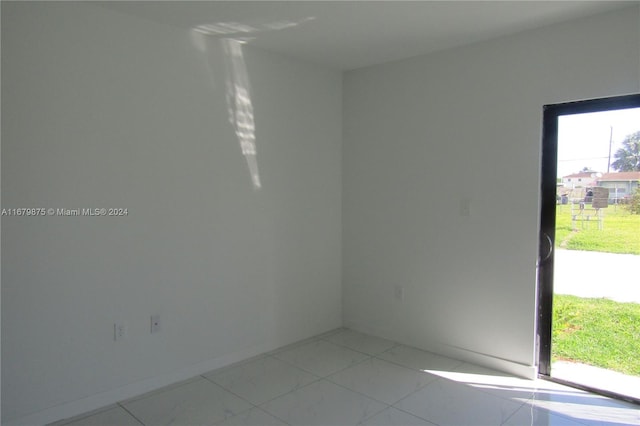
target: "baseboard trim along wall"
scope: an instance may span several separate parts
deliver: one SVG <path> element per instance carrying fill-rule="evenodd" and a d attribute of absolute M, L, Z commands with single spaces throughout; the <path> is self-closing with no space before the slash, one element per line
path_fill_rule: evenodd
<path fill-rule="evenodd" d="M 484 367 L 511 374 L 517 377 L 533 380 L 537 378 L 537 367 L 533 365 L 528 365 L 522 364 L 509 360 L 496 357 L 491 355 L 480 353 L 457 347 L 442 344 L 437 346 L 442 349 L 436 351 L 440 354 Z"/>
<path fill-rule="evenodd" d="M 403 336 L 397 336 L 386 327 L 379 329 L 373 328 L 366 324 L 362 324 L 355 321 L 345 320 L 344 327 L 357 331 L 373 335 L 440 355 L 510 374 L 519 377 L 532 380 L 537 378 L 537 366 L 521 364 L 514 361 L 508 360 L 462 348 L 440 343 L 421 344 Z"/>

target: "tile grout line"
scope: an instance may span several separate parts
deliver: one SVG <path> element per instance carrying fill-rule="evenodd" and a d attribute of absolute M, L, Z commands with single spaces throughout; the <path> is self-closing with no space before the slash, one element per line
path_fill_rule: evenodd
<path fill-rule="evenodd" d="M 261 406 L 263 406 L 277 399 L 285 396 L 297 391 L 301 389 L 303 389 L 311 385 L 320 381 L 324 380 L 324 378 L 318 377 L 316 375 L 317 379 L 311 382 L 299 387 L 293 389 L 284 393 L 271 398 L 268 400 L 260 404 L 258 407 L 272 415 L 274 415 Z"/>
<path fill-rule="evenodd" d="M 252 407 L 248 408 L 225 419 L 221 423 L 225 421 L 229 418 L 237 416 L 250 410 L 256 408 L 270 415 L 288 425 L 290 424 L 276 415 L 262 407 L 264 405 L 276 399 L 284 396 L 306 387 L 323 379 L 324 378 L 318 376 L 292 364 L 265 353 L 265 357 L 271 357 L 277 360 L 285 363 L 302 371 L 313 375 L 316 379 L 306 384 L 295 388 L 282 394 L 278 395 L 263 402 L 258 405 L 237 394 L 223 386 L 215 382 L 211 379 L 201 374 L 201 377 L 237 397 L 250 404 Z"/>
<path fill-rule="evenodd" d="M 277 357 L 277 355 L 269 355 L 280 361 L 284 362 L 290 365 L 321 378 L 325 378 L 344 370 L 345 369 L 358 364 L 374 357 L 372 355 L 357 351 L 353 350 L 353 351 L 366 356 L 367 357 L 338 370 L 329 373 L 325 375 L 319 375 L 319 374 L 306 369 L 303 367 L 297 365 L 290 361 L 283 359 Z M 335 345 L 335 346 L 352 350 L 352 349 L 344 347 L 339 345 Z M 325 342 L 328 343 L 332 342 Z"/>
<path fill-rule="evenodd" d="M 360 425 L 368 420 L 369 420 L 387 410 L 392 407 L 387 404 L 384 404 L 388 406 L 366 417 L 359 422 L 358 425 Z"/>
<path fill-rule="evenodd" d="M 493 396 L 507 400 L 516 403 L 518 403 L 512 399 L 508 397 L 496 395 L 489 392 L 481 388 L 476 388 L 472 386 L 467 382 L 461 382 L 445 377 L 439 376 L 436 374 L 430 373 L 421 369 L 418 369 L 376 356 L 374 358 L 391 363 L 398 366 L 407 368 L 412 370 L 426 373 L 431 375 L 435 377 L 435 379 L 431 381 L 421 388 L 421 389 L 425 387 L 435 380 L 443 379 L 450 382 L 463 384 L 470 388 L 484 393 Z M 521 404 L 525 404 L 532 399 L 533 399 L 533 395 L 537 392 L 537 389 L 530 389 L 531 395 Z M 464 361 L 459 361 L 459 363 L 452 367 L 450 372 L 459 372 L 454 370 L 467 362 Z M 441 355 L 430 353 L 432 352 L 422 351 L 424 352 L 438 356 L 442 356 Z M 421 349 L 415 348 L 413 348 L 419 350 Z M 389 352 L 386 351 L 382 353 Z M 461 372 L 460 372 L 462 374 L 466 374 Z"/>
<path fill-rule="evenodd" d="M 439 426 L 438 424 L 431 421 L 425 418 L 405 410 L 397 407 L 394 405 L 392 405 L 391 408 L 395 409 L 402 412 L 425 421 L 435 426 Z M 402 400 L 403 399 L 405 399 L 406 397 L 404 398 L 403 397 L 400 401 L 396 402 L 396 404 Z M 407 395 L 407 397 L 410 396 L 411 395 Z"/>
<path fill-rule="evenodd" d="M 438 381 L 442 381 L 447 382 L 460 384 L 460 385 L 464 386 L 470 390 L 478 392 L 491 397 L 507 401 L 518 405 L 516 409 L 510 414 L 507 417 L 500 425 L 502 425 L 506 422 L 529 401 L 533 398 L 531 396 L 523 402 L 519 403 L 511 399 L 504 397 L 498 396 L 482 390 L 475 388 L 471 386 L 466 382 L 458 382 L 454 380 L 449 379 L 445 377 L 438 377 L 437 379 L 428 383 L 424 386 L 417 390 L 412 392 L 398 401 L 393 404 L 392 407 L 407 413 L 425 420 L 430 423 L 434 423 L 426 419 L 415 414 L 400 408 L 396 405 L 403 400 L 409 397 L 415 393 L 422 390 L 428 386 Z"/>
<path fill-rule="evenodd" d="M 157 389 L 117 402 L 116 404 L 124 406 L 124 404 L 128 404 L 149 398 L 176 389 L 189 385 L 199 377 L 202 375 L 197 375 L 188 379 L 182 380 L 182 381 L 167 385 Z"/>
<path fill-rule="evenodd" d="M 505 423 L 515 415 L 518 411 L 524 407 L 531 398 L 528 399 L 520 404 L 518 406 L 502 423 L 503 424 Z M 512 400 L 510 400 L 508 401 L 514 402 L 516 402 Z M 535 408 L 533 405 L 532 408 Z"/>
<path fill-rule="evenodd" d="M 324 378 L 284 360 L 278 358 L 272 353 L 266 352 L 257 355 L 246 360 L 242 360 L 238 362 L 209 372 L 194 376 L 185 380 L 185 383 L 178 385 L 168 385 L 169 389 L 159 389 L 155 391 L 151 391 L 149 395 L 145 396 L 146 394 L 131 398 L 128 402 L 133 402 L 155 396 L 171 390 L 185 386 L 189 384 L 197 378 L 203 379 L 242 400 L 249 404 L 250 407 L 222 420 L 221 423 L 225 422 L 229 418 L 237 416 L 250 410 L 256 408 L 278 419 L 287 425 L 290 424 L 260 406 L 278 398 L 310 385 L 323 379 Z M 283 394 L 274 397 L 258 405 L 237 394 L 206 376 L 206 375 L 222 369 L 233 369 L 252 362 L 257 361 L 264 358 L 271 358 L 285 363 L 306 373 L 313 375 L 316 379 L 309 383 L 291 390 Z M 115 404 L 122 408 L 143 426 L 147 426 L 124 406 L 124 401 L 120 401 Z M 312 337 L 310 343 L 321 339 Z M 292 343 L 294 346 L 297 342 Z"/>
<path fill-rule="evenodd" d="M 315 379 L 308 383 L 304 385 L 297 387 L 282 394 L 278 395 L 263 402 L 259 404 L 256 404 L 237 394 L 223 386 L 219 384 L 214 382 L 210 379 L 205 377 L 205 379 L 226 391 L 238 397 L 247 402 L 253 406 L 261 409 L 265 411 L 261 406 L 281 397 L 300 389 L 304 388 L 323 379 L 323 378 L 313 374 L 311 374 L 315 376 Z M 299 369 L 302 371 L 306 372 L 306 370 Z M 246 409 L 242 412 L 247 411 Z M 288 364 L 292 366 L 294 365 Z"/>
<path fill-rule="evenodd" d="M 392 346 L 380 352 L 376 355 L 373 355 L 367 352 L 336 342 L 328 340 L 328 338 L 342 333 L 343 332 L 339 332 L 326 337 L 321 337 L 317 340 L 322 340 L 328 343 L 341 347 L 345 348 L 361 353 L 371 356 L 376 356 L 386 352 L 396 347 L 401 345 L 400 343 L 386 339 L 379 339 L 388 341 L 394 344 Z M 359 333 L 364 334 L 365 333 Z"/>
<path fill-rule="evenodd" d="M 324 377 L 324 379 L 336 385 L 366 397 L 382 403 L 387 405 L 390 407 L 396 408 L 394 405 L 412 394 L 421 390 L 437 380 L 439 378 L 434 376 L 434 379 L 429 381 L 418 388 L 413 390 L 408 394 L 402 397 L 397 401 L 391 404 L 377 399 L 371 396 L 365 394 L 353 389 L 351 389 L 330 379 L 330 377 L 334 375 L 344 371 L 350 368 L 363 363 L 369 360 L 379 359 L 371 355 L 370 359 L 366 359 L 359 362 L 336 372 L 328 376 Z M 400 367 L 404 367 L 396 364 L 392 364 Z M 417 371 L 412 369 L 408 369 L 412 371 Z"/>
<path fill-rule="evenodd" d="M 105 406 L 83 413 L 56 421 L 51 423 L 44 426 L 54 425 L 61 426 L 66 426 L 72 423 L 77 422 L 96 415 L 101 414 L 117 407 L 118 403 Z"/>
<path fill-rule="evenodd" d="M 526 401 L 524 404 L 517 409 L 504 420 L 501 424 L 501 426 L 505 425 L 511 418 L 515 416 L 515 415 L 519 410 L 523 408 L 526 403 Z M 532 411 L 535 410 L 535 407 L 531 405 Z"/>
<path fill-rule="evenodd" d="M 288 423 L 263 407 L 265 405 L 277 399 L 285 396 L 316 383 L 323 381 L 334 385 L 376 402 L 383 404 L 386 407 L 362 420 L 362 422 L 374 416 L 391 407 L 392 405 L 369 396 L 362 393 L 333 382 L 328 377 L 369 360 L 374 359 L 373 355 L 367 355 L 368 357 L 362 360 L 324 376 L 319 376 L 285 360 L 282 360 L 272 355 L 266 355 L 271 356 L 294 367 L 311 374 L 315 376 L 316 380 L 291 390 L 283 394 L 274 397 L 258 405 L 253 404 L 249 401 L 247 401 L 255 407 L 260 409 L 286 423 Z M 220 385 L 216 383 L 215 384 L 246 401 L 247 400 Z M 205 378 L 210 381 L 212 379 Z M 247 409 L 242 412 L 248 411 Z"/>
<path fill-rule="evenodd" d="M 123 405 L 119 402 L 116 405 L 120 407 L 122 409 L 132 417 L 143 426 L 146 426 L 144 422 L 136 416 L 129 410 Z"/>
<path fill-rule="evenodd" d="M 206 380 L 215 385 L 219 387 L 230 394 L 235 396 L 243 401 L 244 401 L 251 406 L 232 415 L 227 417 L 220 421 L 215 424 L 218 425 L 225 422 L 229 419 L 240 415 L 249 411 L 253 409 L 259 409 L 269 414 L 288 425 L 288 423 L 278 417 L 273 415 L 273 414 L 268 412 L 252 402 L 241 396 L 228 389 L 206 377 L 201 376 Z"/>
<path fill-rule="evenodd" d="M 254 407 L 262 410 L 285 423 L 288 423 L 262 407 L 276 399 L 280 398 L 323 380 L 327 382 L 366 398 L 384 405 L 385 407 L 362 420 L 365 421 L 379 414 L 383 411 L 389 408 L 397 408 L 390 404 L 367 395 L 334 382 L 329 377 L 368 361 L 376 359 L 387 362 L 389 361 L 378 358 L 378 356 L 401 345 L 394 341 L 392 346 L 376 354 L 371 354 L 334 342 L 327 340 L 328 337 L 334 336 L 343 332 L 345 330 L 336 332 L 324 337 L 310 338 L 309 342 L 303 343 L 299 346 L 295 346 L 288 350 L 293 350 L 321 341 L 340 347 L 348 349 L 361 354 L 366 355 L 366 358 L 323 376 L 308 370 L 291 362 L 277 357 L 278 353 L 269 352 L 256 356 L 257 360 L 261 357 L 269 357 L 285 363 L 300 370 L 314 375 L 317 379 L 311 382 L 274 397 L 258 405 L 250 402 L 209 378 L 202 375 L 202 377 L 245 401 L 249 403 Z M 394 404 L 414 393 L 424 388 L 437 379 L 435 378 L 394 403 Z M 417 371 L 411 368 L 390 362 L 391 364 Z M 425 419 L 422 420 L 432 423 Z M 241 362 L 238 366 L 242 365 L 242 360 Z M 296 345 L 295 341 L 292 345 Z M 418 418 L 423 418 L 413 415 Z M 248 411 L 248 409 L 241 412 Z"/>
<path fill-rule="evenodd" d="M 392 405 L 392 404 L 379 400 L 373 397 L 367 395 L 355 390 L 349 388 L 345 386 L 338 383 L 336 383 L 332 381 L 327 378 L 326 378 L 322 380 L 324 380 L 332 384 L 359 395 L 372 400 L 379 403 L 386 405 L 385 409 L 393 406 Z M 404 399 L 404 396 L 403 398 L 400 399 Z"/>
<path fill-rule="evenodd" d="M 277 419 L 285 424 L 285 425 L 290 426 L 291 426 L 291 424 L 274 414 L 270 412 L 269 412 L 263 408 L 258 406 L 257 409 Z"/>

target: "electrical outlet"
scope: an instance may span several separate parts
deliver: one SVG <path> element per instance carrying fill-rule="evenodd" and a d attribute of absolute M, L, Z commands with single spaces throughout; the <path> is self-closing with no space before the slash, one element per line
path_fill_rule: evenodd
<path fill-rule="evenodd" d="M 404 300 L 404 290 L 403 286 L 399 285 L 395 285 L 397 286 L 394 286 L 394 295 L 396 299 L 397 300 L 401 301 Z"/>
<path fill-rule="evenodd" d="M 152 334 L 160 331 L 160 320 L 159 315 L 152 315 L 151 318 L 151 324 L 150 331 Z"/>
<path fill-rule="evenodd" d="M 114 326 L 114 340 L 116 341 L 120 341 L 125 339 L 127 334 L 127 328 L 125 323 L 115 323 Z"/>

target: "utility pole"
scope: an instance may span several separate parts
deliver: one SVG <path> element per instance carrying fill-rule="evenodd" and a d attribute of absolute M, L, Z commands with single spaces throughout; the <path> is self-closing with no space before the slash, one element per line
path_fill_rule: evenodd
<path fill-rule="evenodd" d="M 611 125 L 610 127 L 610 132 L 609 149 L 608 160 L 607 169 L 607 173 L 611 172 L 610 171 L 611 158 L 612 140 L 613 127 Z"/>

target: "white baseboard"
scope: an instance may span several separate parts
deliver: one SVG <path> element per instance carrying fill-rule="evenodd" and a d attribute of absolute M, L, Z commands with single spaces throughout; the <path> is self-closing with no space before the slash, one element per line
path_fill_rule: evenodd
<path fill-rule="evenodd" d="M 345 320 L 344 326 L 354 330 L 388 339 L 403 344 L 451 358 L 488 368 L 507 373 L 523 378 L 532 380 L 537 378 L 537 366 L 522 364 L 514 361 L 500 358 L 489 354 L 485 354 L 462 348 L 440 343 L 429 343 L 410 341 L 404 336 L 397 336 L 391 331 L 389 327 L 372 327 L 366 324 L 361 324 L 356 321 Z"/>
<path fill-rule="evenodd" d="M 467 349 L 444 345 L 437 345 L 438 349 L 436 350 L 439 354 L 470 363 L 495 370 L 511 374 L 514 376 L 532 380 L 537 379 L 537 366 L 522 364 L 510 360 L 499 358 L 495 356 L 472 351 Z"/>

